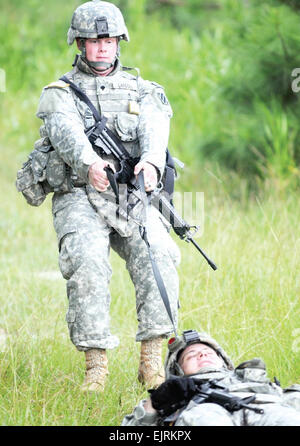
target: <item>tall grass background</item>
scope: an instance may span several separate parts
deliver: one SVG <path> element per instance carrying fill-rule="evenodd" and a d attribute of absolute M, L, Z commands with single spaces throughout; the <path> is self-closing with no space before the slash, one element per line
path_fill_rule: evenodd
<path fill-rule="evenodd" d="M 219 267 L 213 272 L 193 247 L 173 236 L 181 250 L 179 331 L 191 328 L 207 331 L 223 345 L 236 364 L 256 356 L 265 360 L 271 380 L 275 375 L 284 387 L 300 380 L 299 256 L 300 252 L 299 219 L 299 98 L 291 89 L 292 71 L 300 62 L 299 4 L 295 1 L 191 1 L 174 7 L 171 2 L 124 0 L 115 3 L 122 7 L 132 37 L 129 44 L 122 43 L 122 61 L 124 65 L 140 67 L 142 78 L 154 80 L 164 85 L 174 113 L 171 127 L 170 150 L 187 165 L 177 180 L 177 192 L 204 192 L 204 227 L 197 241 Z M 1 0 L 0 29 L 1 42 L 0 69 L 5 71 L 5 92 L 0 92 L 0 188 L 1 192 L 0 209 L 0 300 L 0 425 L 82 425 L 112 426 L 120 424 L 124 415 L 147 393 L 137 381 L 139 346 L 135 341 L 136 319 L 134 291 L 123 262 L 112 251 L 111 312 L 111 330 L 120 337 L 120 347 L 108 352 L 110 373 L 104 394 L 82 394 L 80 388 L 84 374 L 84 357 L 69 341 L 65 318 L 67 303 L 65 284 L 58 271 L 56 238 L 52 225 L 50 196 L 40 208 L 30 208 L 17 192 L 14 184 L 16 173 L 38 138 L 39 121 L 35 115 L 42 87 L 55 80 L 70 69 L 76 50 L 66 46 L 66 34 L 73 10 L 82 2 Z"/>

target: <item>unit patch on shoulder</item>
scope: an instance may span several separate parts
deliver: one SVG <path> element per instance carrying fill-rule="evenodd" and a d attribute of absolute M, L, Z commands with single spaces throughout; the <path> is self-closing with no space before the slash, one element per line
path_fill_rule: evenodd
<path fill-rule="evenodd" d="M 69 86 L 70 84 L 63 82 L 65 81 L 58 80 L 60 81 L 56 81 L 51 83 L 45 87 L 46 89 L 49 88 L 65 88 Z"/>
<path fill-rule="evenodd" d="M 165 94 L 164 90 L 161 86 L 160 88 L 156 88 L 152 90 L 152 97 L 157 108 L 168 115 L 171 118 L 173 114 L 171 106 Z"/>

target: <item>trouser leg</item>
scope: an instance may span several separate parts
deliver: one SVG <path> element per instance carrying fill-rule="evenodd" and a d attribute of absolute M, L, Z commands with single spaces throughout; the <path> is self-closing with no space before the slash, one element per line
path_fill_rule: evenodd
<path fill-rule="evenodd" d="M 88 202 L 69 206 L 59 211 L 54 218 L 54 222 L 60 241 L 60 250 L 59 263 L 62 274 L 67 281 L 67 291 L 69 306 L 66 318 L 68 323 L 70 338 L 78 350 L 87 350 L 92 348 L 101 349 L 113 348 L 118 345 L 118 339 L 110 334 L 109 325 L 110 321 L 109 312 L 110 304 L 109 283 L 111 275 L 111 267 L 109 263 L 109 234 L 110 230 L 102 219 L 95 212 Z"/>
<path fill-rule="evenodd" d="M 162 336 L 166 337 L 173 332 L 173 327 L 164 305 L 156 282 L 153 273 L 148 251 L 145 243 L 141 237 L 138 226 L 133 224 L 131 236 L 124 238 L 115 233 L 111 236 L 111 245 L 119 254 L 126 261 L 126 265 L 135 288 L 136 296 L 136 304 L 138 323 L 138 329 L 136 337 L 136 341 L 143 341 L 148 340 Z M 180 261 L 180 253 L 178 248 L 172 239 L 155 211 L 150 215 L 148 223 L 148 236 L 153 254 L 163 280 L 169 299 L 175 325 L 177 325 L 178 299 L 179 282 L 176 267 Z"/>
<path fill-rule="evenodd" d="M 171 333 L 174 329 L 165 307 L 154 276 L 148 250 L 145 242 L 142 238 L 138 226 L 132 226 L 132 233 L 130 237 L 123 238 L 116 234 L 111 235 L 111 245 L 126 262 L 126 265 L 135 288 L 138 325 L 136 340 L 141 342 L 140 362 L 138 373 L 138 380 L 147 387 L 155 388 L 163 382 L 165 378 L 162 360 L 162 339 Z M 175 327 L 177 326 L 178 294 L 178 278 L 176 268 L 180 258 L 179 250 L 171 238 L 166 229 L 155 213 L 148 220 L 147 231 L 151 249 L 163 280 L 169 300 Z"/>

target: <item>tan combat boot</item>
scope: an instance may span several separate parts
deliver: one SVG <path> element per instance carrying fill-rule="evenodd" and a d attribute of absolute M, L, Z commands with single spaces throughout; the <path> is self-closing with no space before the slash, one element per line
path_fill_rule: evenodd
<path fill-rule="evenodd" d="M 148 388 L 157 388 L 165 379 L 165 375 L 161 357 L 162 353 L 162 347 L 163 337 L 157 338 L 141 342 L 141 346 L 140 363 L 138 373 L 138 380 Z"/>
<path fill-rule="evenodd" d="M 85 352 L 86 366 L 85 378 L 83 384 L 81 388 L 82 391 L 103 391 L 105 386 L 106 376 L 108 373 L 108 363 L 106 351 L 105 349 L 90 349 Z"/>

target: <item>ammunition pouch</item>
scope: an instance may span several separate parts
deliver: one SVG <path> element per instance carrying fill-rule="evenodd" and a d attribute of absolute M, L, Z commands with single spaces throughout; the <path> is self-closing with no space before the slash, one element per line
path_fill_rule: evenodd
<path fill-rule="evenodd" d="M 44 201 L 46 197 L 49 193 L 56 192 L 64 193 L 73 191 L 73 187 L 69 168 L 51 145 L 49 138 L 45 137 L 38 140 L 35 144 L 35 148 L 29 155 L 27 160 L 22 167 L 17 173 L 16 186 L 18 191 L 22 193 L 28 204 L 35 206 L 40 206 Z"/>

